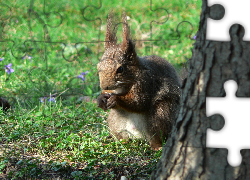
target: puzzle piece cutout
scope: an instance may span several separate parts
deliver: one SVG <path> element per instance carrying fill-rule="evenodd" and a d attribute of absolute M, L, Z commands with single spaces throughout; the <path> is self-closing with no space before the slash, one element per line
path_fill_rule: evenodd
<path fill-rule="evenodd" d="M 231 166 L 239 166 L 242 159 L 240 155 L 240 150 L 250 148 L 249 139 L 250 135 L 249 126 L 250 118 L 249 114 L 250 100 L 249 98 L 238 98 L 234 95 L 237 90 L 237 83 L 232 80 L 225 82 L 224 87 L 226 94 L 226 98 L 210 97 L 206 97 L 206 106 L 207 104 L 206 112 L 208 117 L 214 114 L 221 113 L 226 121 L 223 123 L 223 118 L 219 118 L 221 122 L 214 122 L 219 124 L 220 128 L 222 128 L 224 123 L 226 124 L 223 129 L 219 132 L 214 131 L 209 129 L 207 131 L 207 137 L 206 144 L 207 142 L 207 147 L 228 148 L 228 161 Z M 218 125 L 217 129 L 213 128 L 214 130 L 218 130 Z"/>
<path fill-rule="evenodd" d="M 230 41 L 229 31 L 230 27 L 234 24 L 241 24 L 246 30 L 245 36 L 244 36 L 243 40 L 245 41 L 249 41 L 250 39 L 250 26 L 248 17 L 250 16 L 249 5 L 249 1 L 247 0 L 237 0 L 239 1 L 233 0 L 209 0 L 208 2 L 208 6 L 210 6 L 210 18 L 207 19 L 207 29 L 206 38 L 207 40 L 226 41 Z"/>

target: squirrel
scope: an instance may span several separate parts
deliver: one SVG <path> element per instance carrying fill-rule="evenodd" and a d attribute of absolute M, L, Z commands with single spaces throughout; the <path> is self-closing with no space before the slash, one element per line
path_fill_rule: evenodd
<path fill-rule="evenodd" d="M 0 107 L 2 107 L 2 109 L 5 113 L 10 107 L 10 106 L 9 102 L 5 99 L 1 97 L 0 98 Z"/>
<path fill-rule="evenodd" d="M 123 38 L 122 43 L 117 44 L 116 29 L 113 23 L 113 14 L 112 12 L 108 14 L 107 25 L 107 29 L 105 37 L 105 51 L 100 61 L 97 66 L 102 93 L 97 97 L 97 105 L 104 110 L 110 109 L 109 115 L 107 121 L 112 134 L 116 136 L 118 139 L 139 138 L 146 139 L 151 147 L 155 150 L 161 149 L 163 141 L 166 141 L 176 120 L 176 116 L 179 109 L 181 90 L 180 92 L 181 81 L 176 70 L 169 62 L 162 58 L 154 55 L 141 57 L 137 56 L 134 44 L 130 37 L 129 28 L 127 22 L 127 17 L 125 12 L 123 12 Z"/>

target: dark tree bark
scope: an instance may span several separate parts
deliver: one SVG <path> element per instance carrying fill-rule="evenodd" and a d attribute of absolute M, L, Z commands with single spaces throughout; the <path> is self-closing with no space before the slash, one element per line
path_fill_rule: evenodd
<path fill-rule="evenodd" d="M 190 70 L 183 89 L 181 102 L 181 106 L 177 121 L 171 136 L 164 147 L 162 157 L 157 165 L 157 170 L 152 173 L 151 179 L 213 179 L 217 180 L 230 179 L 250 179 L 250 150 L 241 150 L 242 162 L 239 167 L 232 167 L 228 164 L 227 157 L 228 153 L 227 149 L 206 148 L 206 134 L 207 128 L 220 129 L 223 123 L 221 116 L 215 115 L 210 118 L 206 117 L 206 97 L 224 97 L 225 93 L 223 85 L 226 80 L 233 79 L 238 83 L 238 90 L 235 96 L 242 97 L 250 97 L 250 42 L 245 42 L 241 39 L 244 35 L 244 29 L 239 25 L 233 25 L 230 29 L 231 42 L 219 42 L 206 40 L 206 23 L 209 13 L 211 17 L 221 16 L 221 12 L 217 11 L 220 7 L 209 8 L 207 5 L 207 0 L 203 0 L 202 10 L 199 29 L 192 53 L 192 57 L 189 63 Z"/>

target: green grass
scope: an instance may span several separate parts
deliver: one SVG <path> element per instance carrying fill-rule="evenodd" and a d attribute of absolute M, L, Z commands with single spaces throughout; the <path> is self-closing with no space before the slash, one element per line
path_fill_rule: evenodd
<path fill-rule="evenodd" d="M 152 1 L 152 7 L 149 1 L 139 0 L 135 1 L 113 1 L 111 4 L 109 0 L 90 1 L 65 0 L 59 1 L 34 1 L 33 6 L 27 1 L 12 0 L 7 2 L 3 1 L 0 7 L 1 12 L 0 17 L 1 24 L 0 29 L 0 58 L 4 58 L 0 63 L 0 96 L 8 99 L 13 107 L 5 114 L 0 114 L 0 178 L 21 179 L 48 179 L 52 178 L 69 179 L 118 179 L 122 175 L 132 179 L 148 178 L 155 166 L 161 155 L 161 151 L 156 152 L 152 151 L 146 142 L 138 140 L 134 141 L 120 141 L 109 136 L 109 131 L 106 121 L 107 113 L 96 107 L 96 98 L 100 93 L 97 71 L 96 66 L 104 50 L 103 43 L 105 35 L 107 13 L 112 7 L 118 20 L 120 22 L 122 10 L 126 10 L 133 39 L 140 40 L 136 42 L 137 53 L 141 56 L 155 54 L 165 58 L 173 64 L 176 68 L 180 68 L 187 58 L 191 58 L 192 38 L 198 29 L 201 1 L 191 0 Z M 7 74 L 3 67 L 12 62 L 13 73 Z M 82 72 L 88 71 L 84 81 L 76 77 Z M 118 41 L 121 41 L 121 27 L 118 27 Z M 47 101 L 52 94 L 55 102 Z M 39 98 L 43 98 L 42 103 Z"/>

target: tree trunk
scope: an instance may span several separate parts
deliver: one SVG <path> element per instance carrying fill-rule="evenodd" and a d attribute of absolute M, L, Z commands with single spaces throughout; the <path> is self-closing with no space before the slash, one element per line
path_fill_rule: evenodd
<path fill-rule="evenodd" d="M 221 116 L 214 115 L 210 119 L 206 115 L 206 97 L 222 97 L 226 95 L 223 86 L 225 81 L 232 79 L 238 83 L 238 87 L 237 96 L 246 97 L 250 97 L 250 43 L 242 40 L 244 34 L 244 30 L 240 25 L 235 25 L 230 28 L 231 42 L 220 42 L 206 40 L 206 22 L 209 14 L 214 17 L 219 16 L 219 12 L 209 8 L 207 5 L 207 0 L 203 0 L 202 10 L 199 29 L 192 53 L 192 57 L 189 63 L 190 70 L 183 88 L 180 111 L 177 120 L 177 122 L 171 136 L 164 147 L 162 157 L 157 165 L 157 169 L 152 174 L 151 179 L 213 179 L 217 180 L 230 179 L 250 179 L 250 150 L 241 150 L 242 162 L 240 166 L 235 168 L 230 166 L 227 161 L 227 157 L 228 153 L 227 149 L 206 148 L 206 132 L 207 128 L 217 129 L 221 126 L 220 121 Z"/>

